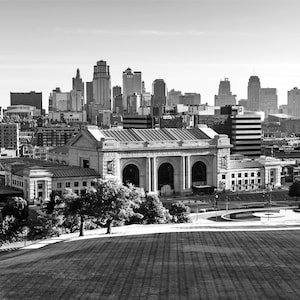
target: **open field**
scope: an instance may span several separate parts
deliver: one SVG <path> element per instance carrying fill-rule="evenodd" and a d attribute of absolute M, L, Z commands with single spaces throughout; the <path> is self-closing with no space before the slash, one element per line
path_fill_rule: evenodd
<path fill-rule="evenodd" d="M 300 299 L 300 231 L 222 232 L 187 232 L 99 238 L 60 243 L 34 250 L 20 250 L 13 252 L 0 254 L 0 299 L 7 299 L 272 299 Z"/>

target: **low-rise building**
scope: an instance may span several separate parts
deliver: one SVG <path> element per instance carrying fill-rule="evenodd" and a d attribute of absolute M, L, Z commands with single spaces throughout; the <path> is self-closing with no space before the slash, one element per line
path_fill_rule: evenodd
<path fill-rule="evenodd" d="M 250 159 L 245 163 L 242 158 L 240 163 L 230 157 L 230 141 L 227 135 L 220 135 L 211 129 L 206 127 L 184 129 L 174 128 L 152 129 L 100 129 L 95 126 L 89 126 L 84 129 L 64 147 L 54 149 L 49 151 L 49 159 L 53 161 L 64 162 L 70 165 L 93 168 L 105 179 L 114 179 L 120 182 L 126 183 L 130 182 L 137 186 L 143 187 L 146 191 L 166 195 L 176 193 L 185 194 L 190 193 L 194 190 L 206 190 L 208 186 L 214 189 L 231 190 L 256 190 L 264 188 L 271 183 L 274 188 L 280 187 L 281 161 L 277 159 L 265 157 L 260 157 L 254 160 Z M 236 176 L 233 184 L 232 173 Z M 239 173 L 244 174 L 239 177 Z"/>
<path fill-rule="evenodd" d="M 75 193 L 79 194 L 81 189 L 88 187 L 93 186 L 95 179 L 99 178 L 98 173 L 92 169 L 73 166 L 62 165 L 54 163 L 37 160 L 22 158 L 18 158 L 14 159 L 0 159 L 0 173 L 4 175 L 5 181 L 5 186 L 11 187 L 22 191 L 25 199 L 31 203 L 40 204 L 49 201 L 51 192 L 55 190 L 62 194 L 65 188 L 71 188 Z"/>

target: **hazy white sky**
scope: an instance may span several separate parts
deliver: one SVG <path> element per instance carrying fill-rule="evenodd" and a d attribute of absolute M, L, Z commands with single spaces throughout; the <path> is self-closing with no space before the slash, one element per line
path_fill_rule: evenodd
<path fill-rule="evenodd" d="M 122 85 L 122 71 L 129 67 L 136 71 L 141 71 L 147 90 L 151 92 L 151 83 L 158 78 L 163 78 L 166 82 L 169 90 L 173 88 L 185 92 L 197 92 L 201 94 L 203 103 L 213 104 L 213 99 L 218 90 L 219 81 L 227 76 L 231 82 L 232 92 L 236 94 L 238 99 L 246 98 L 248 78 L 252 75 L 259 76 L 262 87 L 277 87 L 280 105 L 287 102 L 287 91 L 296 86 L 300 87 L 300 57 L 299 53 L 300 21 L 299 15 L 300 1 L 294 0 L 93 0 L 0 0 L 0 97 L 2 108 L 9 105 L 10 91 L 23 92 L 34 90 L 43 92 L 43 105 L 47 109 L 49 93 L 56 87 L 60 87 L 64 91 L 69 91 L 78 67 L 84 81 L 92 81 L 93 67 L 97 60 L 106 60 L 111 70 L 112 85 Z"/>

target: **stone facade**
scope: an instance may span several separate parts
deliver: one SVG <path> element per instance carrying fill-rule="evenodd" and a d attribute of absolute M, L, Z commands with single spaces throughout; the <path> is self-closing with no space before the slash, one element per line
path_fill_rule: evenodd
<path fill-rule="evenodd" d="M 145 191 L 169 195 L 176 193 L 185 194 L 191 193 L 194 188 L 204 188 L 209 187 L 219 190 L 235 190 L 251 191 L 264 188 L 270 184 L 273 188 L 280 187 L 281 161 L 273 158 L 263 157 L 255 159 L 231 159 L 229 138 L 225 135 L 220 135 L 208 128 L 178 129 L 134 129 L 122 130 L 108 129 L 104 130 L 94 126 L 89 126 L 84 129 L 65 146 L 50 151 L 49 159 L 57 162 L 62 161 L 70 165 L 92 168 L 96 170 L 103 179 L 113 179 L 125 183 L 130 182 L 145 189 Z"/>

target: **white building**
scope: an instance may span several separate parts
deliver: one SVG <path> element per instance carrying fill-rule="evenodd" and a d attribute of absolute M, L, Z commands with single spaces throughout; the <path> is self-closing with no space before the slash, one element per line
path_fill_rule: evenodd
<path fill-rule="evenodd" d="M 128 129 L 118 130 L 110 129 L 104 130 L 94 126 L 89 126 L 68 142 L 67 146 L 51 150 L 48 158 L 57 161 L 63 161 L 71 165 L 93 168 L 105 179 L 115 179 L 123 183 L 130 182 L 150 192 L 158 192 L 165 194 L 176 192 L 182 194 L 191 193 L 193 189 L 220 188 L 228 190 L 234 190 L 231 178 L 232 174 L 239 173 L 237 162 L 231 162 L 230 155 L 230 146 L 229 138 L 225 135 L 219 135 L 209 128 L 178 129 L 174 128 L 156 129 Z M 261 158 L 256 161 L 252 161 L 243 169 L 243 173 L 252 173 L 257 166 L 256 175 L 259 169 L 261 182 L 256 182 L 253 186 L 251 181 L 247 183 L 254 190 L 262 188 L 271 183 L 276 187 L 280 186 L 280 179 L 281 161 L 275 159 L 271 161 L 265 158 Z M 234 186 L 240 183 L 235 181 Z M 241 184 L 246 185 L 245 181 Z"/>

